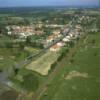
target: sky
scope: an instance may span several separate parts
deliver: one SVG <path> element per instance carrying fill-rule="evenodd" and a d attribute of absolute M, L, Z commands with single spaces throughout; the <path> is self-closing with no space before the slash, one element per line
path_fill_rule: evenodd
<path fill-rule="evenodd" d="M 100 0 L 0 0 L 0 7 L 8 7 L 23 6 L 98 6 L 99 4 L 99 2 Z"/>

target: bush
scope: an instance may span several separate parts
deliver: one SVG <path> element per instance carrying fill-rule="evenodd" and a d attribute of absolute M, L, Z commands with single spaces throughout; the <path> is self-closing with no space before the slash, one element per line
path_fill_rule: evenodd
<path fill-rule="evenodd" d="M 70 40 L 69 45 L 71 48 L 74 47 L 75 44 L 72 40 L 71 42 Z"/>
<path fill-rule="evenodd" d="M 0 70 L 0 74 L 2 72 L 1 68 Z"/>
<path fill-rule="evenodd" d="M 57 64 L 57 62 L 53 62 L 55 63 L 51 64 L 51 70 L 50 68 L 49 73 L 51 73 L 55 68 Z"/>
<path fill-rule="evenodd" d="M 74 59 L 72 59 L 71 58 L 70 63 L 73 63 L 74 61 Z"/>
<path fill-rule="evenodd" d="M 58 57 L 57 61 L 59 61 L 63 58 L 65 54 L 69 52 L 69 49 L 67 47 L 63 47 L 60 52 L 62 54 Z"/>

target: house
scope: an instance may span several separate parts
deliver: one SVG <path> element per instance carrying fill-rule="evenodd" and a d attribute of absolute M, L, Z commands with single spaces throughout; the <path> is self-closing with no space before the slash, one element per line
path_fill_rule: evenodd
<path fill-rule="evenodd" d="M 43 22 L 41 21 L 37 21 L 35 25 L 36 27 L 41 28 L 43 26 Z"/>
<path fill-rule="evenodd" d="M 13 26 L 8 26 L 6 27 L 8 31 L 8 35 L 15 35 L 20 37 L 18 38 L 26 38 L 26 37 L 34 34 L 34 31 L 32 26 L 23 26 L 11 25 Z"/>
<path fill-rule="evenodd" d="M 68 35 L 71 37 L 73 37 L 73 34 L 71 33 Z"/>
<path fill-rule="evenodd" d="M 65 38 L 70 39 L 71 37 L 70 36 L 66 36 Z"/>
<path fill-rule="evenodd" d="M 47 43 L 50 42 L 51 42 L 57 38 L 59 36 L 54 34 L 52 35 L 50 35 L 47 39 Z"/>
<path fill-rule="evenodd" d="M 52 42 L 54 40 L 54 36 L 50 36 L 47 38 L 47 42 Z"/>
<path fill-rule="evenodd" d="M 66 36 L 65 39 L 64 37 L 62 41 L 65 42 L 69 42 L 71 40 L 71 36 Z"/>
<path fill-rule="evenodd" d="M 80 32 L 82 29 L 83 28 L 79 25 L 77 25 L 75 26 L 76 30 Z"/>
<path fill-rule="evenodd" d="M 5 28 L 9 31 L 10 31 L 10 27 L 8 26 Z"/>
<path fill-rule="evenodd" d="M 35 31 L 33 32 L 37 35 L 43 35 L 44 33 L 44 31 L 42 30 L 37 30 L 39 31 Z"/>
<path fill-rule="evenodd" d="M 65 44 L 66 43 L 60 42 L 57 43 L 58 46 L 63 47 Z"/>
<path fill-rule="evenodd" d="M 58 38 L 62 37 L 61 33 L 60 35 L 59 33 Z"/>
<path fill-rule="evenodd" d="M 61 48 L 62 47 L 66 44 L 63 42 L 58 42 L 58 43 L 51 47 L 50 50 L 51 51 L 57 52 L 57 50 L 58 52 Z"/>
<path fill-rule="evenodd" d="M 64 35 L 68 35 L 69 29 L 70 28 L 65 28 L 64 30 L 63 28 L 62 34 Z"/>
<path fill-rule="evenodd" d="M 10 35 L 13 33 L 10 31 L 9 30 L 7 34 Z"/>
<path fill-rule="evenodd" d="M 19 36 L 21 38 L 26 38 L 28 37 L 24 34 L 26 33 L 20 33 Z"/>
<path fill-rule="evenodd" d="M 61 48 L 61 46 L 59 46 L 56 44 L 50 48 L 50 51 L 56 52 L 60 50 Z"/>
<path fill-rule="evenodd" d="M 64 25 L 52 24 L 48 25 L 50 24 L 47 24 L 46 27 L 55 28 L 63 28 L 64 26 Z"/>
<path fill-rule="evenodd" d="M 71 40 L 67 38 L 63 38 L 63 40 L 61 41 L 65 42 L 69 42 Z"/>
<path fill-rule="evenodd" d="M 53 34 L 58 35 L 60 34 L 60 30 L 55 30 L 54 29 Z"/>

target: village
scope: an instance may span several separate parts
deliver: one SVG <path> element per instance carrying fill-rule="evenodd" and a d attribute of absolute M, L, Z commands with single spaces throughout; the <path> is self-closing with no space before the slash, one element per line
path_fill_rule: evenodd
<path fill-rule="evenodd" d="M 82 27 L 79 25 L 73 26 L 75 27 L 74 31 L 73 28 L 68 34 L 69 29 L 70 30 L 69 26 L 70 28 L 70 24 L 64 25 L 59 25 L 55 24 L 47 25 L 47 24 L 45 25 L 41 23 L 40 23 L 38 24 L 35 26 L 36 25 L 24 26 L 15 26 L 17 25 L 8 26 L 6 27 L 8 36 L 15 37 L 16 37 L 15 39 L 23 40 L 24 38 L 24 40 L 28 37 L 35 36 L 39 36 L 47 34 L 42 28 L 42 26 L 46 27 L 47 28 L 51 28 L 51 27 L 54 29 L 51 29 L 51 35 L 49 34 L 43 41 L 42 39 L 43 45 L 44 48 L 50 44 L 54 41 L 60 38 L 64 35 L 66 36 L 62 39 L 63 40 L 54 45 L 50 48 L 50 51 L 59 51 L 61 47 L 65 46 L 66 43 L 78 38 L 83 34 L 82 31 Z M 39 28 L 39 30 L 36 30 L 36 28 Z"/>
<path fill-rule="evenodd" d="M 76 93 L 76 90 L 86 88 L 86 96 L 89 91 L 87 89 L 88 85 L 84 86 L 83 83 L 88 81 L 92 76 L 91 72 L 87 72 L 95 69 L 94 65 L 97 64 L 97 70 L 99 63 L 99 39 L 99 34 L 98 34 L 100 30 L 99 25 L 99 10 L 92 12 L 92 10 L 82 9 L 67 9 L 55 8 L 49 9 L 40 8 L 36 10 L 31 10 L 25 11 L 21 7 L 22 11 L 17 10 L 11 12 L 7 15 L 0 15 L 1 20 L 0 21 L 0 79 L 1 85 L 0 90 L 0 98 L 6 98 L 1 94 L 11 91 L 11 95 L 16 95 L 17 100 L 32 100 L 35 98 L 37 98 L 33 100 L 50 100 L 53 98 L 52 100 L 63 100 L 63 93 L 66 97 L 66 92 L 70 96 L 71 92 Z M 62 97 L 59 99 L 60 93 Z M 94 63 L 95 60 L 98 63 Z M 98 15 L 95 15 L 94 12 Z M 80 86 L 80 88 L 77 87 Z"/>

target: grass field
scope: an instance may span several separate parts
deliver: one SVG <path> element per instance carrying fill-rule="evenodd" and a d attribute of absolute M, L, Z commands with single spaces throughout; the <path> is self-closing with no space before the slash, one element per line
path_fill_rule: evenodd
<path fill-rule="evenodd" d="M 62 65 L 62 69 L 49 85 L 46 87 L 48 87 L 44 94 L 41 98 L 40 100 L 99 100 L 100 98 L 100 64 L 100 33 L 96 33 L 94 34 L 88 34 L 87 38 L 84 41 L 81 45 L 79 49 L 78 47 L 77 50 L 76 54 L 72 56 L 70 60 L 67 61 L 67 56 L 66 59 Z"/>
<path fill-rule="evenodd" d="M 55 52 L 47 51 L 46 54 L 45 54 L 41 57 L 37 59 L 39 60 L 33 61 L 30 65 L 29 64 L 26 68 L 37 72 L 41 74 L 42 75 L 48 75 L 48 71 L 49 71 L 51 67 L 51 63 L 52 65 L 57 59 L 59 55 L 59 54 Z"/>
<path fill-rule="evenodd" d="M 33 71 L 25 69 L 26 68 L 21 68 L 23 69 L 19 70 L 18 74 L 15 76 L 11 78 L 12 84 L 13 82 L 12 87 L 14 88 L 18 91 L 22 91 L 23 89 L 24 93 L 26 91 L 33 92 L 37 89 L 40 84 L 45 80 L 45 78 L 39 74 Z M 37 84 L 35 84 L 36 82 L 37 80 Z M 27 77 L 28 75 L 28 79 Z M 30 84 L 31 83 L 33 84 Z M 31 90 L 32 88 L 32 91 Z"/>
<path fill-rule="evenodd" d="M 38 49 L 30 48 L 24 48 L 26 49 L 22 51 L 22 50 L 19 49 L 21 48 L 0 48 L 0 68 L 1 70 L 9 67 L 22 61 L 28 56 L 31 54 L 35 54 L 36 53 L 40 51 Z"/>

